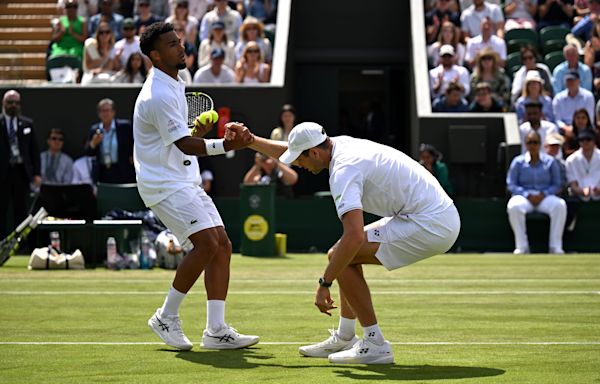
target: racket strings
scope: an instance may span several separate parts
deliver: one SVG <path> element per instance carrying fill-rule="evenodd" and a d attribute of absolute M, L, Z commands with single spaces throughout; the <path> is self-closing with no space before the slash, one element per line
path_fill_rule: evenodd
<path fill-rule="evenodd" d="M 197 95 L 193 96 L 187 96 L 188 110 L 188 125 L 191 126 L 193 125 L 196 118 L 198 116 L 203 112 L 208 111 L 212 109 L 212 101 L 208 98 L 201 95 Z"/>

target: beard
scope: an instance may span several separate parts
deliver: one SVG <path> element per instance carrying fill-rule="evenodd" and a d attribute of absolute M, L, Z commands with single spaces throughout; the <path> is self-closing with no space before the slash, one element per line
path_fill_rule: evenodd
<path fill-rule="evenodd" d="M 186 68 L 186 64 L 185 63 L 181 63 L 181 62 L 177 64 L 176 67 L 179 70 L 185 69 Z"/>

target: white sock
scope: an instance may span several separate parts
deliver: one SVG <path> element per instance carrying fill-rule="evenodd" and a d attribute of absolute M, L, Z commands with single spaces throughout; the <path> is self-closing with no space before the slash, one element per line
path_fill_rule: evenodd
<path fill-rule="evenodd" d="M 385 341 L 385 340 L 379 327 L 377 323 L 375 324 L 367 327 L 363 327 L 364 333 L 364 338 L 378 345 L 382 345 Z"/>
<path fill-rule="evenodd" d="M 179 307 L 186 295 L 186 294 L 180 292 L 173 287 L 171 287 L 167 296 L 161 309 L 161 315 L 169 316 L 178 315 L 179 313 Z"/>
<path fill-rule="evenodd" d="M 216 332 L 225 327 L 226 326 L 224 318 L 225 314 L 225 300 L 207 300 L 207 320 L 206 327 L 209 331 Z"/>
<path fill-rule="evenodd" d="M 351 340 L 355 335 L 355 329 L 356 319 L 350 319 L 342 317 L 340 317 L 339 322 L 338 333 L 340 337 L 344 340 Z"/>

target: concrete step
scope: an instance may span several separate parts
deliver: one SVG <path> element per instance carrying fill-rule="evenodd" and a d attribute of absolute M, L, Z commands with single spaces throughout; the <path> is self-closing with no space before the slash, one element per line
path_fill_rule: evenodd
<path fill-rule="evenodd" d="M 47 28 L 0 28 L 0 40 L 45 40 L 49 43 L 51 36 L 52 29 L 49 25 Z"/>
<path fill-rule="evenodd" d="M 56 6 L 56 2 L 50 3 L 37 3 L 33 2 L 21 3 L 7 3 L 3 0 L 0 3 L 0 15 L 60 15 Z"/>
<path fill-rule="evenodd" d="M 0 80 L 5 80 L 12 79 L 16 80 L 35 79 L 46 79 L 45 66 L 0 66 Z"/>
<path fill-rule="evenodd" d="M 0 40 L 0 53 L 46 53 L 49 44 L 49 40 Z"/>
<path fill-rule="evenodd" d="M 0 28 L 13 28 L 36 27 L 47 27 L 51 25 L 51 20 L 55 17 L 50 15 L 29 15 L 25 16 L 7 15 L 0 15 Z"/>
<path fill-rule="evenodd" d="M 32 3 L 39 4 L 51 4 L 56 5 L 57 3 L 57 1 L 53 0 L 10 0 L 10 3 L 17 4 L 34 4 Z"/>
<path fill-rule="evenodd" d="M 34 86 L 43 85 L 47 83 L 47 79 L 0 79 L 0 87 L 5 88 L 11 88 L 11 86 Z"/>
<path fill-rule="evenodd" d="M 0 66 L 45 66 L 46 61 L 46 57 L 45 53 L 17 53 L 19 54 L 11 53 L 0 53 Z"/>

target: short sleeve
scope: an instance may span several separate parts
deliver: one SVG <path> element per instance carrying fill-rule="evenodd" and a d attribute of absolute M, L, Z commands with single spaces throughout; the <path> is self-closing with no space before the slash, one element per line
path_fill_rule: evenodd
<path fill-rule="evenodd" d="M 362 209 L 363 177 L 359 170 L 350 166 L 344 166 L 332 172 L 330 185 L 332 195 L 338 216 L 340 220 L 345 213 L 355 209 Z"/>
<path fill-rule="evenodd" d="M 154 121 L 165 146 L 169 145 L 183 137 L 190 135 L 187 123 L 181 113 L 173 104 L 173 99 L 156 98 L 157 102 L 151 105 L 152 112 L 154 116 Z"/>

